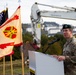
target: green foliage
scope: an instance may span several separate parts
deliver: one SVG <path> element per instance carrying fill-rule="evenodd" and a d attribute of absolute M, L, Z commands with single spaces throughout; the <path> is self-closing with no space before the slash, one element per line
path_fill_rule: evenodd
<path fill-rule="evenodd" d="M 14 47 L 14 49 L 13 60 L 17 59 L 21 59 L 21 57 L 20 46 L 16 47 Z"/>
<path fill-rule="evenodd" d="M 63 46 L 66 41 L 64 37 L 62 37 L 64 36 L 60 34 L 56 34 L 54 37 L 60 38 L 60 42 L 59 42 L 61 47 L 63 48 Z"/>
<path fill-rule="evenodd" d="M 31 34 L 27 32 L 28 33 L 23 34 L 23 42 L 26 43 L 26 41 L 30 41 L 31 42 L 33 38 Z"/>
<path fill-rule="evenodd" d="M 48 43 L 48 39 L 46 35 L 43 34 L 41 37 L 41 45 L 43 46 Z"/>
<path fill-rule="evenodd" d="M 51 45 L 48 45 L 49 42 L 51 42 L 57 38 L 62 38 L 62 35 L 58 35 L 60 34 L 54 36 L 48 37 L 44 37 L 44 40 L 42 37 L 41 41 L 42 39 L 42 43 L 43 41 L 44 43 L 40 44 L 42 45 L 42 51 L 46 53 L 47 54 L 55 54 L 59 55 L 62 54 L 62 50 L 61 39 L 60 41 L 55 43 Z M 45 43 L 44 41 L 45 40 L 46 41 Z"/>
<path fill-rule="evenodd" d="M 48 39 L 46 35 L 43 34 L 41 37 L 41 45 L 40 52 L 43 52 L 47 43 L 48 43 Z"/>

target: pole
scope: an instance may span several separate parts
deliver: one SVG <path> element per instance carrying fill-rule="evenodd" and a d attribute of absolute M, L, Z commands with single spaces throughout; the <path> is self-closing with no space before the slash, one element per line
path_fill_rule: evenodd
<path fill-rule="evenodd" d="M 18 0 L 19 5 L 20 7 L 21 0 Z"/>
<path fill-rule="evenodd" d="M 3 58 L 3 75 L 5 75 L 5 55 Z"/>
<path fill-rule="evenodd" d="M 10 59 L 11 65 L 11 75 L 13 75 L 13 66 L 12 59 L 12 55 L 10 55 Z"/>
<path fill-rule="evenodd" d="M 74 11 L 76 9 L 72 8 L 61 7 L 50 5 L 38 3 L 37 2 L 34 4 L 43 5 L 41 6 L 46 6 L 59 9 L 69 10 Z"/>
<path fill-rule="evenodd" d="M 24 75 L 24 56 L 23 49 L 23 45 L 21 45 L 21 49 L 20 47 L 21 52 L 22 64 L 22 75 Z"/>
<path fill-rule="evenodd" d="M 24 75 L 24 57 L 23 52 L 21 52 L 22 58 L 22 75 Z"/>

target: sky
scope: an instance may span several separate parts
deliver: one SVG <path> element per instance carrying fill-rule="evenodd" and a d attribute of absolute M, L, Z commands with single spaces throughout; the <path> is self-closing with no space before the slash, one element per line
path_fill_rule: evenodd
<path fill-rule="evenodd" d="M 0 11 L 4 10 L 6 7 L 7 5 L 8 9 L 9 17 L 13 15 L 13 14 L 16 10 L 19 5 L 20 4 L 21 6 L 21 22 L 24 23 L 31 23 L 30 17 L 31 13 L 31 9 L 32 5 L 36 2 L 43 4 L 51 5 L 61 7 L 67 6 L 68 7 L 76 7 L 76 0 L 20 0 L 20 2 L 21 3 L 18 2 L 19 0 L 0 0 Z M 60 24 L 64 23 L 68 23 L 72 24 L 72 22 L 75 26 L 76 22 L 74 21 L 72 21 L 68 20 L 70 21 L 64 20 L 63 22 L 63 19 L 47 18 L 43 18 L 43 21 L 51 21 L 49 22 L 54 21 L 55 21 Z M 46 10 L 47 8 L 48 11 L 52 9 L 48 7 L 39 7 L 41 11 L 42 10 Z M 54 10 L 55 10 L 55 9 L 54 8 Z"/>

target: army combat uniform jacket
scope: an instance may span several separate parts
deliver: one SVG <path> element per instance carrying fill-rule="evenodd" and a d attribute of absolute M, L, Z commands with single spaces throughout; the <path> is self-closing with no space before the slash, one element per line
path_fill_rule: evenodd
<path fill-rule="evenodd" d="M 65 75 L 76 75 L 76 38 L 72 37 L 74 38 L 68 39 L 64 45 L 63 51 L 63 55 L 66 57 L 67 56 L 69 56 L 69 58 L 66 58 L 64 62 L 64 65 Z"/>

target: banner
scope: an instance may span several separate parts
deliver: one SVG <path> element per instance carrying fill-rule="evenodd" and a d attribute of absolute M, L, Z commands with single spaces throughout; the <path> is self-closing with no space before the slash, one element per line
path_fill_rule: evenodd
<path fill-rule="evenodd" d="M 22 32 L 21 19 L 20 10 L 20 6 L 19 6 L 13 15 L 3 23 L 0 27 L 0 57 L 10 54 L 13 49 L 14 46 L 17 45 L 21 45 L 22 43 Z"/>

